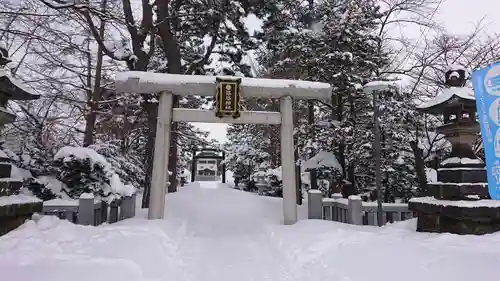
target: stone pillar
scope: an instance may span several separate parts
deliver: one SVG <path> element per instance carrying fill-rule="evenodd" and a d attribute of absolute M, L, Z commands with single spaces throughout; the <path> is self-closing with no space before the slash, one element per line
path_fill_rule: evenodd
<path fill-rule="evenodd" d="M 297 197 L 295 175 L 294 146 L 293 133 L 293 101 L 290 96 L 286 96 L 281 99 L 280 105 L 281 117 L 281 156 L 282 172 L 283 194 L 283 206 L 284 224 L 287 225 L 295 224 L 297 221 Z"/>
<path fill-rule="evenodd" d="M 148 214 L 148 219 L 161 219 L 164 217 L 164 213 L 166 190 L 166 185 L 169 178 L 168 171 L 168 161 L 170 148 L 172 111 L 173 105 L 173 98 L 172 94 L 166 92 L 162 92 L 160 97 L 155 145 L 152 178 L 150 196 L 150 204 Z"/>

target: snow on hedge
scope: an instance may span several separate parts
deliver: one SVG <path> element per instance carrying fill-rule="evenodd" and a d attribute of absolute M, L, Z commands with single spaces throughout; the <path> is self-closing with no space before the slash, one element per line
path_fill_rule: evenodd
<path fill-rule="evenodd" d="M 58 151 L 54 157 L 54 160 L 64 159 L 62 160 L 66 161 L 72 161 L 72 157 L 83 160 L 87 159 L 91 160 L 91 163 L 95 163 L 100 164 L 107 169 L 111 169 L 111 166 L 102 155 L 98 154 L 95 150 L 83 147 L 75 147 L 67 146 L 62 148 Z"/>
<path fill-rule="evenodd" d="M 64 162 L 70 162 L 75 159 L 82 160 L 88 159 L 92 165 L 96 164 L 102 167 L 106 176 L 109 181 L 109 185 L 104 183 L 102 187 L 103 194 L 109 194 L 104 200 L 109 202 L 115 199 L 117 199 L 123 196 L 130 196 L 136 192 L 135 186 L 129 185 L 125 185 L 105 157 L 101 155 L 92 149 L 83 147 L 73 147 L 67 146 L 60 149 L 54 157 L 54 160 L 61 160 Z"/>

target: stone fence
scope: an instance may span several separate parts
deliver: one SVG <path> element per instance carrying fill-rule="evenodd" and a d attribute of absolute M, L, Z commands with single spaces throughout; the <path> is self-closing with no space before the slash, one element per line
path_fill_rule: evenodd
<path fill-rule="evenodd" d="M 195 181 L 219 181 L 221 180 L 221 176 L 217 176 L 215 175 L 211 176 L 203 175 L 196 175 L 195 177 Z"/>
<path fill-rule="evenodd" d="M 377 215 L 377 202 L 363 202 L 359 196 L 350 196 L 349 199 L 342 198 L 341 194 L 334 194 L 332 198 L 323 198 L 321 191 L 317 190 L 310 190 L 308 193 L 308 219 L 320 219 L 358 225 L 371 225 L 378 226 Z M 414 216 L 413 212 L 408 209 L 408 204 L 402 203 L 383 203 L 383 224 L 410 219 Z"/>
<path fill-rule="evenodd" d="M 94 199 L 92 195 L 88 196 L 84 194 L 77 200 L 70 200 L 56 199 L 43 202 L 43 207 L 42 214 L 47 215 L 55 215 L 61 219 L 65 219 L 75 224 L 96 226 L 106 222 L 108 223 L 112 223 L 135 216 L 136 198 L 136 193 L 129 197 L 124 197 L 118 200 L 114 200 L 111 204 Z"/>

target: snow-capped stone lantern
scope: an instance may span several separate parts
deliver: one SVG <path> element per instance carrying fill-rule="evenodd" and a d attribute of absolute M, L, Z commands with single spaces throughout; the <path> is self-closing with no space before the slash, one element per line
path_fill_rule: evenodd
<path fill-rule="evenodd" d="M 22 187 L 22 180 L 13 172 L 17 169 L 12 163 L 10 158 L 3 148 L 3 140 L 0 138 L 0 232 L 0 236 L 17 227 L 20 225 L 35 212 L 40 212 L 42 209 L 42 204 L 40 200 L 26 196 L 20 196 L 13 195 Z M 7 124 L 15 121 L 16 116 L 8 111 L 6 107 L 9 100 L 31 100 L 38 99 L 39 95 L 33 94 L 18 81 L 12 77 L 6 68 L 7 63 L 11 62 L 6 49 L 0 46 L 0 130 Z"/>
<path fill-rule="evenodd" d="M 259 171 L 254 174 L 255 187 L 256 186 L 257 187 L 259 195 L 263 195 L 266 191 L 269 191 L 270 187 L 269 183 L 267 179 L 267 166 L 263 164 L 262 163 L 259 167 Z"/>
<path fill-rule="evenodd" d="M 495 232 L 500 230 L 500 202 L 490 200 L 486 180 L 485 163 L 474 155 L 472 147 L 478 136 L 480 126 L 476 118 L 476 105 L 473 89 L 465 85 L 469 74 L 465 68 L 458 66 L 451 66 L 445 73 L 445 83 L 447 87 L 433 99 L 421 105 L 417 109 L 422 112 L 430 114 L 443 116 L 444 125 L 437 128 L 437 132 L 444 135 L 452 145 L 451 156 L 440 163 L 437 182 L 429 183 L 426 190 L 422 190 L 422 197 L 410 199 L 409 208 L 418 215 L 417 231 L 428 232 L 447 232 L 459 234 L 483 234 Z"/>

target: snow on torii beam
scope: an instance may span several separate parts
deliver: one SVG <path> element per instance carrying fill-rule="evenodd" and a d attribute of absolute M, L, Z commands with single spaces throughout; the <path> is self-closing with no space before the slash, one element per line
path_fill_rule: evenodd
<path fill-rule="evenodd" d="M 195 122 L 251 123 L 260 124 L 281 124 L 281 156 L 283 179 L 283 207 L 284 225 L 294 224 L 297 220 L 295 169 L 293 133 L 293 98 L 300 99 L 330 100 L 332 92 L 330 85 L 325 83 L 293 80 L 241 78 L 241 97 L 270 98 L 280 98 L 280 112 L 266 112 L 242 111 L 240 117 L 236 119 L 226 117 L 222 119 L 216 118 L 213 111 L 173 108 L 172 95 L 188 96 L 186 95 L 211 96 L 215 95 L 216 77 L 212 76 L 165 74 L 133 71 L 133 72 L 116 73 L 116 92 L 156 93 L 161 91 L 155 146 L 153 169 L 150 196 L 150 207 L 148 213 L 148 219 L 161 219 L 164 215 L 166 184 L 168 180 L 168 158 L 170 145 L 170 126 L 172 122 L 180 121 Z M 238 77 L 218 77 L 223 78 L 240 78 Z"/>
<path fill-rule="evenodd" d="M 234 78 L 236 77 L 221 76 L 183 75 L 130 71 L 116 74 L 116 92 L 156 93 L 166 91 L 176 95 L 185 96 L 189 95 L 202 96 L 213 96 L 215 91 L 216 77 L 223 78 Z M 270 79 L 246 78 L 241 78 L 241 89 L 242 97 L 279 98 L 286 96 L 290 96 L 296 99 L 305 99 L 330 100 L 332 92 L 330 85 L 325 83 L 296 80 Z"/>

